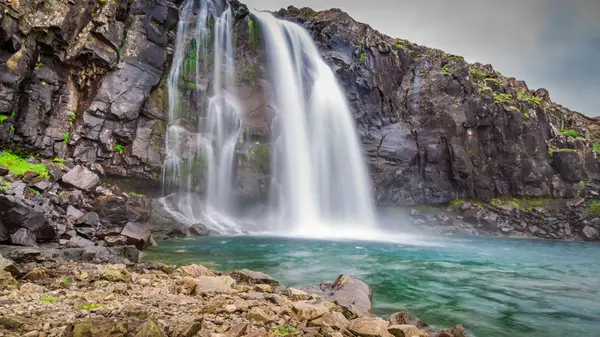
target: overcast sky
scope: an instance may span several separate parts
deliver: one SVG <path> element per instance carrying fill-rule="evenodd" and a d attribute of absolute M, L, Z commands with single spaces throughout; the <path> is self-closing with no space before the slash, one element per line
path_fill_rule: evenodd
<path fill-rule="evenodd" d="M 512 76 L 526 81 L 530 89 L 547 88 L 554 101 L 574 110 L 593 116 L 600 116 L 600 0 L 379 0 L 241 0 L 251 8 L 273 10 L 293 5 L 297 7 L 307 6 L 317 10 L 340 8 L 348 13 L 356 20 L 370 25 L 381 32 L 393 37 L 407 39 L 419 44 L 440 49 L 450 53 L 464 56 L 470 62 L 489 63 L 506 76 Z"/>

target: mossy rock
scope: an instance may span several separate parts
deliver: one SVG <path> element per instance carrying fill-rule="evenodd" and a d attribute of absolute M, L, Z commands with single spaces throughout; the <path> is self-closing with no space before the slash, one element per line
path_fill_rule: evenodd
<path fill-rule="evenodd" d="M 108 267 L 101 272 L 100 279 L 105 280 L 111 282 L 131 282 L 131 275 L 127 270 L 118 268 Z"/>
<path fill-rule="evenodd" d="M 167 337 L 166 333 L 163 331 L 164 330 L 151 320 L 148 320 L 147 322 L 143 324 L 138 332 L 135 336 L 136 337 Z"/>
<path fill-rule="evenodd" d="M 18 281 L 12 276 L 12 274 L 3 270 L 0 270 L 0 290 L 10 290 L 19 289 L 20 285 Z"/>
<path fill-rule="evenodd" d="M 88 322 L 82 322 L 84 323 L 80 323 L 76 324 L 73 330 L 73 337 L 93 337 L 92 330 L 92 324 Z"/>

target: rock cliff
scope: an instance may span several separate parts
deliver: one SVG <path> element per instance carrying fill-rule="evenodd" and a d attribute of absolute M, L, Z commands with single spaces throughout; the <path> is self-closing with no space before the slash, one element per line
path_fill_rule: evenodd
<path fill-rule="evenodd" d="M 382 206 L 446 203 L 458 198 L 485 199 L 501 196 L 546 196 L 570 198 L 577 195 L 582 181 L 599 178 L 600 125 L 598 121 L 553 103 L 545 89 L 530 90 L 524 82 L 500 74 L 489 65 L 469 64 L 461 57 L 386 36 L 337 9 L 318 12 L 290 7 L 275 14 L 280 17 L 298 22 L 308 30 L 345 88 L 355 116 L 373 181 L 376 201 Z M 100 174 L 150 180 L 158 185 L 164 154 L 164 138 L 167 113 L 165 78 L 168 71 L 180 3 L 163 0 L 46 1 L 0 0 L 0 142 L 3 147 L 37 153 L 46 158 L 70 158 Z M 238 147 L 238 195 L 266 198 L 270 179 L 269 146 L 270 124 L 277 111 L 269 104 L 271 89 L 259 25 L 239 1 L 230 1 L 236 17 L 235 27 L 238 87 L 245 131 Z"/>

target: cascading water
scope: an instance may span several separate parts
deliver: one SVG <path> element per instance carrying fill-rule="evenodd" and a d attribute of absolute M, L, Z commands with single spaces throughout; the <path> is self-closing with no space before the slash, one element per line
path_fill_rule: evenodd
<path fill-rule="evenodd" d="M 216 233 L 235 234 L 241 232 L 237 222 L 230 217 L 235 206 L 232 185 L 235 161 L 235 148 L 241 127 L 241 123 L 238 114 L 240 110 L 236 99 L 232 17 L 231 9 L 222 0 L 186 0 L 181 9 L 172 67 L 168 79 L 169 123 L 166 134 L 166 158 L 163 171 L 163 185 L 174 201 L 167 207 L 180 221 L 192 225 L 201 221 Z M 205 199 L 202 206 L 193 192 L 198 192 L 204 189 Z M 208 48 L 212 41 L 212 49 Z"/>
<path fill-rule="evenodd" d="M 273 144 L 274 180 L 271 190 L 278 190 L 277 198 L 282 215 L 277 221 L 277 231 L 295 235 L 310 236 L 360 237 L 372 230 L 375 223 L 375 214 L 367 174 L 353 120 L 345 97 L 332 71 L 321 57 L 317 48 L 307 31 L 295 23 L 276 19 L 269 13 L 255 12 L 265 36 L 265 42 L 271 68 L 270 73 L 276 89 L 274 105 L 278 115 L 273 123 Z"/>

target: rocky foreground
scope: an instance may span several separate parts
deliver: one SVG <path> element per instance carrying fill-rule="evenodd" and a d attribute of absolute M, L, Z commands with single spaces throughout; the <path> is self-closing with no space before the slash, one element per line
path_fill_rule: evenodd
<path fill-rule="evenodd" d="M 462 326 L 439 330 L 433 329 L 408 312 L 396 312 L 387 320 L 371 315 L 371 289 L 367 284 L 357 279 L 342 275 L 334 283 L 323 283 L 315 290 L 323 296 L 279 285 L 272 277 L 259 272 L 243 270 L 219 274 L 200 265 L 190 265 L 177 268 L 157 263 L 132 264 L 128 266 L 121 264 L 95 264 L 62 261 L 34 262 L 17 264 L 0 255 L 0 336 L 25 336 L 29 337 L 56 336 L 125 336 L 148 337 L 171 336 L 226 336 L 230 337 L 251 336 L 329 336 L 463 337 L 467 335 Z"/>

